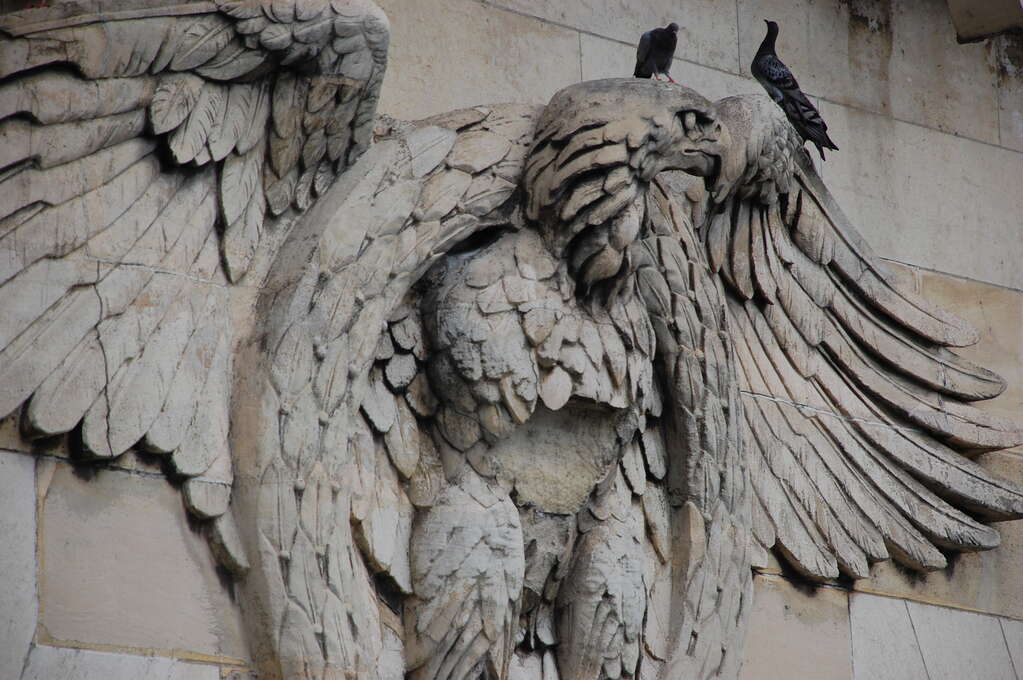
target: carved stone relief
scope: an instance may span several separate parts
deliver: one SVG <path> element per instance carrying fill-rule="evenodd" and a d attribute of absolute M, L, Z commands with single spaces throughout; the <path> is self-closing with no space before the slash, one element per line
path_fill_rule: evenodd
<path fill-rule="evenodd" d="M 369 145 L 388 43 L 388 20 L 367 0 L 231 0 L 166 7 L 84 1 L 0 17 L 0 126 L 5 145 L 0 188 L 0 413 L 17 411 L 31 437 L 79 432 L 83 456 L 110 459 L 135 446 L 167 458 L 220 563 L 237 579 L 260 678 L 410 677 L 416 679 L 736 678 L 756 567 L 774 549 L 809 579 L 866 578 L 871 563 L 891 558 L 914 570 L 942 569 L 949 551 L 995 548 L 999 533 L 984 522 L 1023 516 L 1023 491 L 971 462 L 970 453 L 1019 445 L 1023 429 L 968 405 L 999 394 L 1005 383 L 949 350 L 977 340 L 969 326 L 898 287 L 831 198 L 782 112 L 767 97 L 732 97 L 713 103 L 680 85 L 631 79 L 592 81 L 567 87 L 544 108 L 513 105 L 472 108 L 386 129 Z M 256 288 L 253 318 L 229 316 L 230 303 Z"/>

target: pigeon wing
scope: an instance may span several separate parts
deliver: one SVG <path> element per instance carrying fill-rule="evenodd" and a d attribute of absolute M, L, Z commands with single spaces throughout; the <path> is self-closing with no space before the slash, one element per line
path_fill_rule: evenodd
<path fill-rule="evenodd" d="M 636 65 L 634 71 L 634 77 L 643 78 L 647 78 L 652 77 L 653 73 L 648 62 L 650 60 L 653 44 L 653 31 L 646 31 L 641 38 L 637 50 Z"/>
<path fill-rule="evenodd" d="M 818 148 L 838 149 L 827 133 L 827 126 L 819 112 L 801 90 L 797 81 L 786 65 L 773 55 L 767 55 L 758 61 L 761 75 L 781 94 L 780 104 L 793 125 L 804 139 L 812 141 Z"/>

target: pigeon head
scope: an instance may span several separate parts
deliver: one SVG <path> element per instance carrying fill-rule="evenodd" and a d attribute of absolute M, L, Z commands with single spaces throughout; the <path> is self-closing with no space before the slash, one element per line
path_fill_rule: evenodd
<path fill-rule="evenodd" d="M 674 33 L 678 32 L 679 28 L 678 24 L 674 22 L 671 22 L 666 28 L 670 31 Z"/>
<path fill-rule="evenodd" d="M 702 177 L 717 176 L 730 141 L 729 133 L 717 119 L 714 105 L 693 90 L 673 84 L 641 79 L 612 79 L 579 83 L 556 94 L 538 122 L 536 140 L 527 161 L 523 183 L 528 198 L 526 216 L 539 224 L 554 255 L 567 258 L 570 272 L 586 287 L 614 276 L 621 269 L 626 249 L 641 233 L 647 187 L 657 174 L 666 170 L 679 170 Z"/>
<path fill-rule="evenodd" d="M 776 38 L 779 32 L 779 27 L 777 23 L 771 20 L 765 20 L 765 24 L 767 25 L 767 35 L 768 39 L 772 39 Z"/>

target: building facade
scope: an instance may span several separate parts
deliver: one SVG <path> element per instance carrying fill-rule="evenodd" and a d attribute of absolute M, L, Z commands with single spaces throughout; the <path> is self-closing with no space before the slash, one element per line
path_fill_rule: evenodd
<path fill-rule="evenodd" d="M 644 30 L 673 21 L 681 26 L 672 77 L 711 99 L 760 91 L 748 69 L 769 18 L 781 24 L 778 51 L 822 113 L 840 150 L 818 165 L 821 175 L 854 224 L 909 288 L 975 325 L 982 339 L 961 354 L 1005 377 L 1009 389 L 981 407 L 1023 417 L 1023 38 L 1010 34 L 960 45 L 944 0 L 580 0 L 377 0 L 391 22 L 390 62 L 378 111 L 397 119 L 414 120 L 465 106 L 503 102 L 545 103 L 557 90 L 583 80 L 631 75 L 637 39 Z M 161 466 L 129 453 L 90 472 L 69 463 L 66 440 L 26 441 L 15 413 L 0 424 L 0 678 L 169 678 L 187 680 L 248 677 L 251 658 L 231 581 L 215 568 L 200 530 L 180 511 L 181 499 Z M 957 555 L 946 570 L 920 576 L 886 562 L 874 566 L 869 579 L 810 585 L 777 559 L 755 576 L 756 606 L 747 643 L 743 679 L 819 678 L 823 680 L 1023 678 L 1023 521 L 1001 523 L 1002 546 L 990 551 Z M 1007 450 L 979 456 L 988 469 L 1023 484 L 1023 450 Z M 257 290 L 232 302 L 238 318 L 250 313 Z"/>

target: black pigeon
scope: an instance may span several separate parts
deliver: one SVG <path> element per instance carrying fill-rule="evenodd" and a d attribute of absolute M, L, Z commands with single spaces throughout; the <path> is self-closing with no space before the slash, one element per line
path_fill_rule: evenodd
<path fill-rule="evenodd" d="M 822 159 L 824 159 L 824 148 L 839 150 L 827 133 L 827 126 L 817 110 L 800 89 L 798 83 L 789 69 L 776 55 L 775 44 L 779 31 L 778 24 L 773 21 L 766 21 L 767 33 L 756 54 L 751 65 L 751 72 L 777 104 L 782 108 L 790 122 L 803 138 L 812 142 L 817 148 Z"/>
<path fill-rule="evenodd" d="M 663 28 L 656 28 L 646 32 L 642 36 L 638 46 L 634 77 L 641 78 L 654 78 L 659 80 L 658 75 L 662 74 L 667 77 L 670 82 L 676 82 L 670 77 L 669 72 L 677 42 L 678 25 L 674 22 Z"/>

